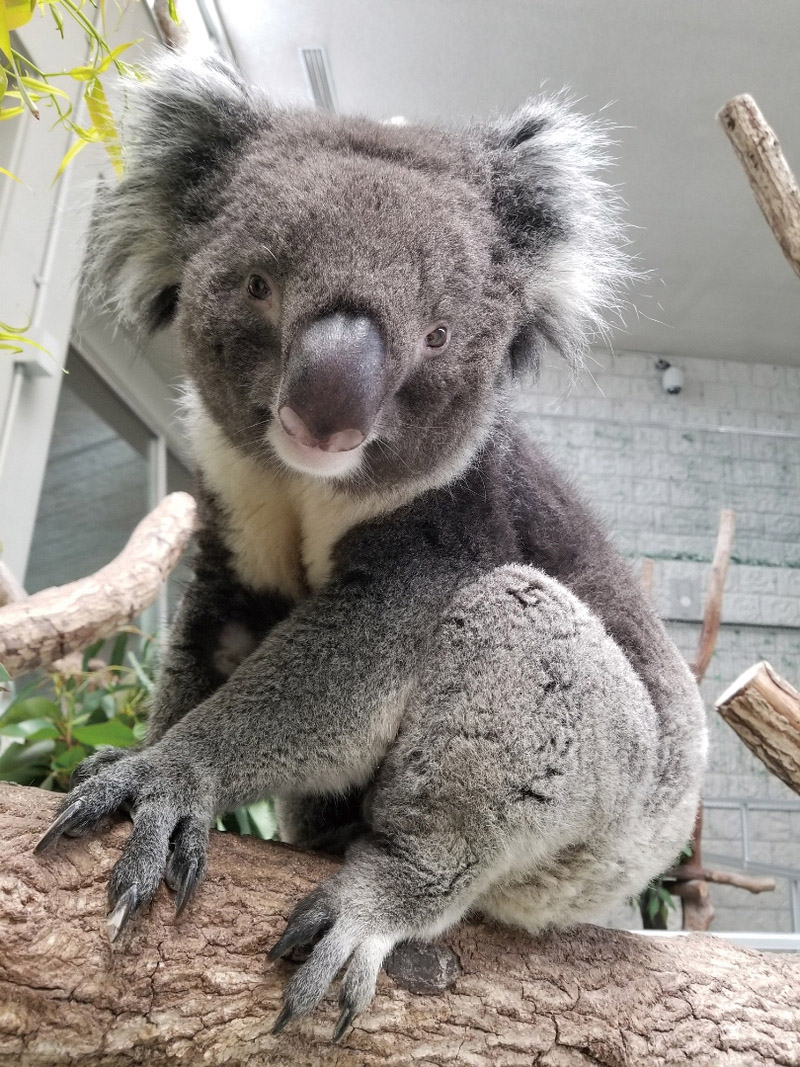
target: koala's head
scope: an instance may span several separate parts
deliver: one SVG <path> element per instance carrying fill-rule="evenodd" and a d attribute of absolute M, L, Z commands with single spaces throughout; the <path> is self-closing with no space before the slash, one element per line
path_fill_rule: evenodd
<path fill-rule="evenodd" d="M 219 61 L 166 60 L 132 96 L 125 136 L 126 170 L 122 181 L 102 198 L 93 229 L 93 279 L 124 322 L 149 333 L 175 319 L 187 371 L 205 411 L 233 445 L 267 464 L 277 464 L 354 487 L 452 475 L 480 448 L 491 426 L 511 375 L 535 362 L 542 344 L 550 343 L 575 365 L 613 307 L 626 276 L 616 198 L 595 172 L 606 161 L 603 131 L 556 100 L 535 100 L 507 119 L 457 132 L 277 109 Z"/>

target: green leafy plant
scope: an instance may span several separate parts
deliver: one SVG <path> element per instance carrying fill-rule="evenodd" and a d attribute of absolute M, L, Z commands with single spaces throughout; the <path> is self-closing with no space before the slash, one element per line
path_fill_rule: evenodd
<path fill-rule="evenodd" d="M 76 135 L 55 172 L 58 179 L 75 156 L 89 144 L 98 143 L 104 146 L 116 175 L 121 175 L 124 166 L 118 128 L 106 94 L 105 79 L 112 72 L 140 77 L 139 69 L 122 61 L 121 55 L 138 41 L 129 41 L 112 48 L 107 39 L 106 18 L 106 0 L 0 0 L 0 121 L 14 120 L 27 115 L 39 120 L 44 109 L 54 116 L 53 128 L 61 126 Z M 88 62 L 62 71 L 43 71 L 28 57 L 13 47 L 11 33 L 29 23 L 37 15 L 52 19 L 54 31 L 63 39 L 65 23 L 70 20 L 78 26 L 86 42 Z M 15 327 L 0 320 L 0 347 L 16 355 L 23 353 L 25 344 L 46 351 L 26 335 L 27 327 Z M 60 78 L 80 83 L 81 89 L 77 103 L 84 103 L 89 122 L 83 125 L 75 120 L 75 109 L 68 93 L 56 83 Z M 169 0 L 169 13 L 174 22 L 178 22 L 175 0 Z M 6 168 L 0 167 L 0 175 L 16 181 L 20 180 Z M 118 0 L 116 6 L 121 13 L 131 0 Z M 99 12 L 99 28 L 91 16 Z"/>
<path fill-rule="evenodd" d="M 57 791 L 67 791 L 72 770 L 85 758 L 104 746 L 130 747 L 145 739 L 147 714 L 153 694 L 157 655 L 156 641 L 129 627 L 115 637 L 106 663 L 94 660 L 105 642 L 99 642 L 84 651 L 80 673 L 74 674 L 51 672 L 16 692 L 0 716 L 0 779 Z M 271 802 L 261 801 L 233 812 L 216 821 L 218 828 L 269 839 L 275 835 L 276 825 Z M 9 693 L 12 679 L 0 665 L 0 688 Z M 141 639 L 137 653 L 128 647 L 133 636 Z"/>
<path fill-rule="evenodd" d="M 667 929 L 669 912 L 676 909 L 675 898 L 660 880 L 656 880 L 641 893 L 638 900 L 638 904 L 646 929 Z"/>
<path fill-rule="evenodd" d="M 659 878 L 653 880 L 642 892 L 639 897 L 630 901 L 631 905 L 639 908 L 645 929 L 667 929 L 669 913 L 677 908 L 676 898 L 667 887 L 663 879 Z M 684 864 L 692 857 L 693 851 L 690 841 L 681 852 L 676 862 L 676 866 Z"/>
<path fill-rule="evenodd" d="M 120 56 L 137 41 L 125 42 L 112 49 L 106 38 L 106 0 L 0 0 L 0 51 L 5 65 L 0 70 L 0 98 L 4 98 L 0 114 L 0 120 L 14 119 L 28 111 L 35 119 L 40 117 L 40 105 L 52 110 L 56 125 L 64 126 L 77 136 L 63 158 L 56 175 L 60 175 L 73 157 L 89 143 L 102 143 L 116 172 L 122 173 L 122 156 L 117 127 L 107 100 L 103 79 L 112 69 L 125 74 L 137 74 L 136 69 L 120 60 Z M 47 12 L 52 18 L 55 29 L 63 40 L 65 20 L 71 20 L 77 24 L 86 40 L 89 62 L 64 71 L 47 72 L 40 69 L 27 57 L 13 48 L 10 32 L 28 24 L 38 12 L 45 17 Z M 91 124 L 82 127 L 73 118 L 73 107 L 68 93 L 54 83 L 54 79 L 71 79 L 83 84 L 79 100 L 85 104 Z M 99 30 L 85 11 L 88 7 L 100 12 Z"/>
<path fill-rule="evenodd" d="M 144 737 L 146 712 L 153 685 L 155 645 L 150 639 L 144 640 L 138 656 L 126 648 L 132 631 L 126 629 L 114 639 L 108 663 L 98 668 L 92 661 L 103 642 L 86 649 L 80 674 L 50 673 L 16 693 L 0 717 L 0 737 L 6 741 L 0 760 L 0 779 L 62 791 L 67 789 L 71 772 L 79 762 L 102 746 L 129 747 Z M 8 683 L 8 677 L 4 671 L 0 679 Z"/>

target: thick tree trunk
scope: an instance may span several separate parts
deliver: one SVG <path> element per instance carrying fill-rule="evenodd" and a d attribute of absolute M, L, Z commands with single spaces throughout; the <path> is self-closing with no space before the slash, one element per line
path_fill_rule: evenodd
<path fill-rule="evenodd" d="M 717 699 L 716 709 L 752 752 L 762 760 L 769 770 L 796 792 L 800 794 L 800 693 L 776 673 L 769 663 L 761 661 L 742 675 Z"/>
<path fill-rule="evenodd" d="M 291 963 L 267 964 L 266 955 L 294 902 L 334 868 L 331 861 L 284 847 L 222 834 L 212 837 L 209 878 L 179 923 L 174 923 L 166 890 L 114 947 L 105 930 L 105 884 L 127 830 L 119 825 L 103 836 L 63 842 L 42 858 L 32 856 L 33 844 L 52 816 L 57 798 L 37 790 L 0 784 L 0 1063 L 19 1067 L 186 1064 L 370 1067 L 374 1065 L 473 1065 L 477 1067 L 677 1064 L 800 1065 L 800 959 L 741 950 L 713 937 L 651 938 L 586 926 L 536 939 L 495 925 L 464 924 L 442 938 L 436 948 L 406 947 L 393 956 L 373 1004 L 335 1050 L 328 1043 L 338 1011 L 333 994 L 313 1016 L 296 1022 L 277 1038 L 269 1033 Z"/>

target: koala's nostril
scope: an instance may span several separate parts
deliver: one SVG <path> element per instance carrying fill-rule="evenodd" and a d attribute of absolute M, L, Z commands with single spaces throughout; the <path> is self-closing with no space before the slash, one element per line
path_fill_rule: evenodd
<path fill-rule="evenodd" d="M 341 431 L 335 432 L 319 445 L 323 450 L 331 452 L 339 452 L 348 451 L 356 448 L 364 442 L 365 436 L 361 431 L 354 429 L 349 429 Z"/>
<path fill-rule="evenodd" d="M 318 447 L 320 442 L 310 431 L 303 420 L 291 407 L 284 405 L 278 412 L 280 422 L 286 433 L 308 447 Z"/>
<path fill-rule="evenodd" d="M 365 436 L 360 430 L 354 429 L 341 430 L 321 438 L 314 436 L 302 418 L 289 405 L 283 405 L 278 412 L 280 422 L 287 434 L 305 446 L 319 448 L 324 451 L 333 452 L 349 451 L 356 448 L 364 442 Z"/>

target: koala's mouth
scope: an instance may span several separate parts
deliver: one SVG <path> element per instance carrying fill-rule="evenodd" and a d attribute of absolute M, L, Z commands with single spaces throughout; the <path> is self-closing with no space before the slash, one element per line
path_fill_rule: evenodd
<path fill-rule="evenodd" d="M 332 451 L 320 444 L 304 443 L 301 439 L 286 432 L 278 417 L 271 422 L 267 435 L 268 440 L 277 456 L 285 465 L 298 472 L 324 478 L 342 477 L 355 471 L 361 464 L 366 440 L 346 450 Z"/>

